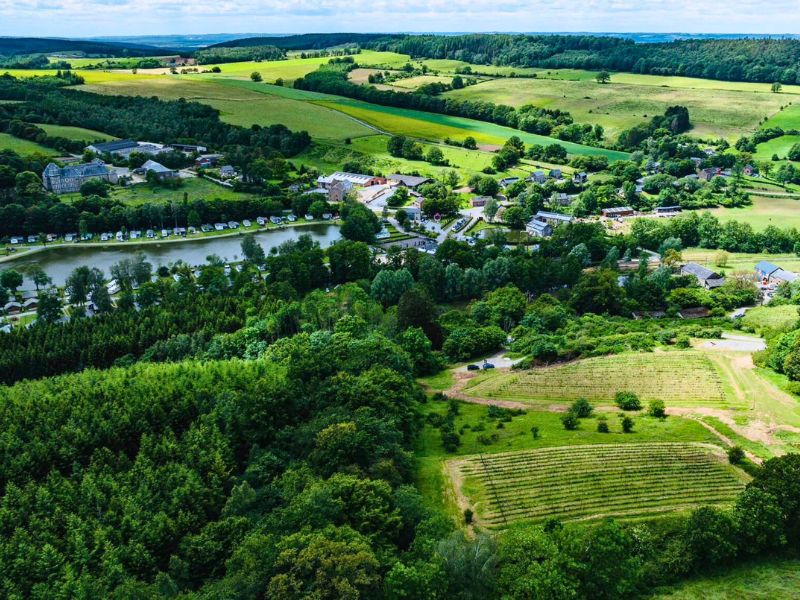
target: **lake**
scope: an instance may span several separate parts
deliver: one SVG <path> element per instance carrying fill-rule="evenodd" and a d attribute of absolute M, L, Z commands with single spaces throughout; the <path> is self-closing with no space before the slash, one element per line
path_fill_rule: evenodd
<path fill-rule="evenodd" d="M 154 269 L 180 260 L 192 266 L 205 263 L 207 255 L 216 254 L 226 261 L 241 261 L 241 246 L 242 235 L 222 237 L 208 237 L 178 242 L 153 242 L 142 244 L 123 244 L 112 246 L 96 246 L 75 244 L 54 246 L 43 251 L 1 263 L 0 269 L 13 268 L 23 272 L 30 265 L 40 265 L 57 286 L 63 286 L 71 271 L 79 266 L 86 265 L 99 268 L 109 277 L 112 265 L 125 258 L 131 258 L 141 251 Z M 341 237 L 338 225 L 316 224 L 253 232 L 254 236 L 267 253 L 270 249 L 290 240 L 295 240 L 304 234 L 308 234 L 323 247 L 328 247 Z M 23 288 L 32 287 L 27 280 Z"/>

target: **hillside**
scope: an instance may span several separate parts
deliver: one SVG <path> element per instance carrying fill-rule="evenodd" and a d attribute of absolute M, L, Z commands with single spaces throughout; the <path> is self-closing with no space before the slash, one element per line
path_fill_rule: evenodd
<path fill-rule="evenodd" d="M 143 44 L 116 42 L 103 42 L 83 40 L 52 38 L 30 38 L 0 37 L 0 56 L 14 56 L 30 54 L 67 52 L 72 53 L 82 53 L 91 55 L 120 57 L 129 56 L 149 56 L 163 54 L 167 49 Z"/>

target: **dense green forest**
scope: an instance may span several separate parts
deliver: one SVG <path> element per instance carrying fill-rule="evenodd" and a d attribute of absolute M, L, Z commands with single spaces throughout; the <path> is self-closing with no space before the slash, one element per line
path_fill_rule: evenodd
<path fill-rule="evenodd" d="M 286 57 L 286 53 L 284 49 L 269 45 L 249 46 L 222 47 L 217 46 L 199 50 L 195 52 L 195 56 L 197 63 L 202 65 L 209 64 L 248 61 L 280 60 Z"/>
<path fill-rule="evenodd" d="M 374 40 L 395 37 L 387 34 L 353 33 L 313 33 L 307 34 L 280 36 L 272 36 L 244 38 L 219 43 L 208 47 L 211 49 L 256 46 L 272 46 L 287 50 L 321 50 L 337 46 L 358 44 L 363 45 Z"/>
<path fill-rule="evenodd" d="M 599 70 L 615 70 L 658 75 L 675 75 L 737 81 L 799 83 L 800 39 L 734 39 L 681 40 L 668 43 L 638 44 L 631 40 L 597 36 L 555 35 L 472 34 L 455 36 L 414 35 L 368 42 L 363 46 L 374 49 L 401 52 L 416 58 L 446 58 L 481 64 L 507 65 L 521 67 L 568 68 Z"/>
<path fill-rule="evenodd" d="M 169 50 L 153 46 L 131 43 L 106 42 L 83 40 L 74 40 L 59 38 L 36 38 L 0 37 L 0 57 L 9 57 L 21 55 L 44 54 L 50 54 L 59 52 L 82 53 L 87 55 L 123 57 L 130 56 L 147 56 L 162 55 Z"/>

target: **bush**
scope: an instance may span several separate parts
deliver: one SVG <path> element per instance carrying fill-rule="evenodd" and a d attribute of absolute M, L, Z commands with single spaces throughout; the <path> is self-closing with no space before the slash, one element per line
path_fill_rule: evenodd
<path fill-rule="evenodd" d="M 738 464 L 742 463 L 745 458 L 745 454 L 742 448 L 738 446 L 734 446 L 729 448 L 727 453 L 730 464 L 738 465 Z"/>
<path fill-rule="evenodd" d="M 620 409 L 632 411 L 641 409 L 641 403 L 636 393 L 621 391 L 616 393 L 615 398 L 615 403 Z"/>
<path fill-rule="evenodd" d="M 473 518 L 474 514 L 472 510 L 468 508 L 464 510 L 464 518 L 465 524 L 470 524 L 473 522 Z"/>
<path fill-rule="evenodd" d="M 533 439 L 539 439 L 540 435 L 540 430 L 538 426 L 532 426 L 530 430 L 530 431 L 532 435 Z"/>
<path fill-rule="evenodd" d="M 610 433 L 610 431 L 607 420 L 604 418 L 600 419 L 598 419 L 597 426 L 597 432 L 602 433 Z"/>
<path fill-rule="evenodd" d="M 649 415 L 658 418 L 666 418 L 665 403 L 661 400 L 653 400 L 649 405 L 648 411 Z"/>
<path fill-rule="evenodd" d="M 623 416 L 621 421 L 622 429 L 624 433 L 633 433 L 634 422 L 632 418 L 627 415 Z"/>
<path fill-rule="evenodd" d="M 579 423 L 579 419 L 573 412 L 569 412 L 561 417 L 562 424 L 566 430 L 574 430 L 578 429 Z"/>
<path fill-rule="evenodd" d="M 586 398 L 580 398 L 573 403 L 571 407 L 571 412 L 575 414 L 579 418 L 586 418 L 590 417 L 593 411 L 593 407 Z"/>

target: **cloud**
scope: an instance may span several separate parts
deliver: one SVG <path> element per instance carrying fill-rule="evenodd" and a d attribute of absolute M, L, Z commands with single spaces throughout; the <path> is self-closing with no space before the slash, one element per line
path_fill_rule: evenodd
<path fill-rule="evenodd" d="M 0 35 L 48 35 L 71 36 L 218 32 L 223 31 L 261 31 L 273 33 L 294 33 L 318 31 L 442 31 L 653 31 L 778 33 L 797 30 L 800 20 L 796 0 L 774 0 L 766 12 L 762 1 L 750 0 L 538 0 L 224 0 L 210 3 L 159 0 L 0 0 Z"/>

